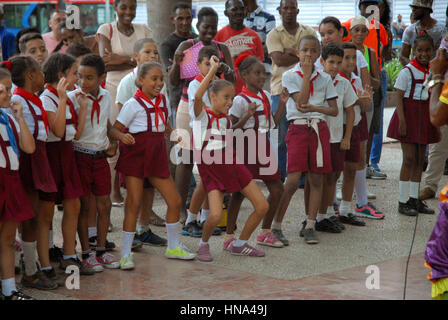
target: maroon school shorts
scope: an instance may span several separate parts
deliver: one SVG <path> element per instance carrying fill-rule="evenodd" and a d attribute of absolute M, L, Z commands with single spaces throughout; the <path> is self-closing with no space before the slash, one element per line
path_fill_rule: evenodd
<path fill-rule="evenodd" d="M 106 157 L 94 158 L 89 154 L 75 151 L 75 156 L 81 181 L 82 187 L 82 196 L 89 196 L 91 193 L 97 196 L 109 195 L 111 192 L 111 177 L 109 164 Z"/>
<path fill-rule="evenodd" d="M 331 158 L 332 168 L 333 172 L 342 172 L 344 168 L 344 164 L 345 156 L 346 151 L 341 149 L 340 147 L 341 143 L 330 143 L 331 154 Z"/>

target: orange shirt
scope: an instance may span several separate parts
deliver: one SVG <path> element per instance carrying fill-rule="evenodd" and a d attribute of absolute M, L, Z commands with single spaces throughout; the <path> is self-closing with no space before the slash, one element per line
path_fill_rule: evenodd
<path fill-rule="evenodd" d="M 380 63 L 380 69 L 381 67 L 381 55 L 378 56 L 378 42 L 377 31 L 374 19 L 372 19 L 369 28 L 369 33 L 364 42 L 367 47 L 376 51 L 377 59 Z M 388 45 L 388 37 L 387 32 L 383 25 L 379 22 L 380 28 L 380 43 L 383 47 Z M 350 29 L 350 25 L 353 18 L 341 24 L 349 31 Z M 349 32 L 348 36 L 342 39 L 343 42 L 348 42 L 351 40 L 351 36 Z"/>
<path fill-rule="evenodd" d="M 446 81 L 442 89 L 441 96 L 440 94 L 439 100 L 443 103 L 448 105 L 448 81 Z"/>

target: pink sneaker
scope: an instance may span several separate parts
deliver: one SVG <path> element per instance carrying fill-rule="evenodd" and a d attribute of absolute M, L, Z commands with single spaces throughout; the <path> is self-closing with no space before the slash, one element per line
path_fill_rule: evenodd
<path fill-rule="evenodd" d="M 234 242 L 235 240 L 236 242 L 236 238 L 232 236 L 232 237 L 224 241 L 223 246 L 223 250 L 230 251 L 231 251 L 231 247 Z"/>
<path fill-rule="evenodd" d="M 261 234 L 257 236 L 257 242 L 258 244 L 272 247 L 280 248 L 284 246 L 282 242 L 277 239 L 275 235 L 271 232 L 270 231 L 266 233 L 261 233 Z"/>
<path fill-rule="evenodd" d="M 209 244 L 202 244 L 204 245 L 199 245 L 196 258 L 201 261 L 205 262 L 209 262 L 213 260 L 212 255 L 211 257 L 210 251 Z"/>
<path fill-rule="evenodd" d="M 231 247 L 231 254 L 234 255 L 250 256 L 255 257 L 261 257 L 265 256 L 265 253 L 261 250 L 254 248 L 247 243 L 242 246 L 238 247 L 237 247 L 233 245 Z"/>
<path fill-rule="evenodd" d="M 88 268 L 92 269 L 95 272 L 100 272 L 104 271 L 104 269 L 103 267 L 97 260 L 94 252 L 91 252 L 88 258 L 82 260 L 82 264 Z"/>
<path fill-rule="evenodd" d="M 104 253 L 99 257 L 97 257 L 97 261 L 104 267 L 110 269 L 116 269 L 120 267 L 120 261 L 116 260 L 114 256 L 112 254 L 108 253 Z"/>

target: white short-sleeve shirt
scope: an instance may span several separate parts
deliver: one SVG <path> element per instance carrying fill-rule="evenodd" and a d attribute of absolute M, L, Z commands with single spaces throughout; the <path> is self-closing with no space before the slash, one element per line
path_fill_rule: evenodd
<path fill-rule="evenodd" d="M 41 94 L 40 98 L 42 102 L 44 109 L 48 112 L 54 112 L 56 115 L 59 101 L 59 98 L 54 94 L 47 89 Z M 72 141 L 74 138 L 76 133 L 76 129 L 74 124 L 66 124 L 65 141 Z M 47 142 L 55 142 L 63 140 L 55 135 L 51 130 L 49 130 Z M 67 102 L 66 109 L 66 119 L 71 121 L 72 117 L 69 106 Z"/>
<path fill-rule="evenodd" d="M 188 92 L 188 98 L 190 121 L 190 127 L 193 127 L 194 115 L 194 107 L 195 95 L 201 83 L 201 82 L 196 79 L 193 79 L 189 84 L 187 94 Z M 208 92 L 209 91 L 205 92 L 202 98 L 202 100 L 205 105 L 205 106 L 209 108 L 211 104 L 209 97 Z"/>
<path fill-rule="evenodd" d="M 25 100 L 22 96 L 18 95 L 14 95 L 11 97 L 11 101 L 19 101 L 22 105 L 22 111 L 24 119 L 32 135 L 34 135 L 35 125 L 35 121 L 31 112 L 29 108 L 33 108 L 37 116 L 42 115 L 41 109 L 30 101 Z M 45 142 L 47 141 L 47 134 L 43 120 L 38 120 L 38 131 L 37 140 Z"/>
<path fill-rule="evenodd" d="M 193 133 L 193 144 L 195 150 L 201 150 L 207 134 L 207 129 L 209 118 L 205 110 L 202 110 L 200 114 L 197 117 L 193 114 L 194 117 L 192 129 Z M 228 121 L 231 119 L 225 118 L 219 118 L 219 130 L 218 128 L 216 119 L 214 120 L 211 126 L 210 133 L 212 136 L 219 135 L 223 136 L 226 134 Z M 205 150 L 217 150 L 225 148 L 226 144 L 224 139 L 224 141 L 213 138 L 209 140 Z"/>
<path fill-rule="evenodd" d="M 138 71 L 138 67 L 136 67 L 121 80 L 117 88 L 117 93 L 115 101 L 116 105 L 119 103 L 123 105 L 130 99 L 134 96 L 138 89 L 135 83 L 137 77 Z M 165 83 L 162 89 L 161 93 L 167 97 L 166 88 Z M 170 103 L 167 101 L 168 105 Z"/>
<path fill-rule="evenodd" d="M 288 99 L 286 107 L 287 115 L 287 120 L 289 121 L 302 118 L 318 118 L 326 121 L 326 117 L 324 114 L 317 112 L 313 112 L 303 113 L 297 110 L 295 102 L 291 96 L 295 93 L 299 93 L 302 86 L 302 77 L 296 72 L 302 72 L 299 62 L 295 67 L 285 72 L 282 77 L 282 86 L 287 88 L 291 97 Z M 307 103 L 318 106 L 323 106 L 327 100 L 329 100 L 337 98 L 337 93 L 332 82 L 331 77 L 327 74 L 314 70 L 311 76 L 311 80 L 317 75 L 319 76 L 313 81 L 314 91 Z"/>
<path fill-rule="evenodd" d="M 246 115 L 248 111 L 249 103 L 246 99 L 239 95 L 234 97 L 233 104 L 229 111 L 229 115 L 232 115 L 240 119 Z M 272 114 L 272 108 L 270 114 L 271 127 L 269 127 L 269 122 L 264 113 L 258 116 L 259 118 L 259 131 L 266 132 L 275 127 L 274 120 Z M 255 102 L 258 106 L 256 111 L 264 111 L 264 108 L 262 100 L 262 96 L 260 92 L 256 95 L 260 98 L 258 99 L 248 96 L 247 97 L 251 102 Z M 253 128 L 255 125 L 255 120 L 253 115 L 247 121 L 243 127 L 243 129 Z M 264 92 L 270 104 L 272 105 L 270 93 L 264 90 Z"/>
<path fill-rule="evenodd" d="M 344 119 L 346 118 L 345 113 L 345 109 L 355 104 L 358 98 L 351 85 L 349 81 L 338 74 L 333 80 L 334 85 L 338 95 L 337 101 L 338 111 L 337 117 L 327 116 L 327 122 L 330 132 L 330 143 L 338 143 L 342 141 L 343 135 L 343 126 L 345 122 Z"/>
<path fill-rule="evenodd" d="M 403 68 L 400 72 L 396 80 L 394 87 L 399 90 L 405 91 L 404 98 L 409 98 L 416 100 L 428 100 L 429 96 L 428 88 L 425 88 L 422 83 L 415 85 L 414 95 L 413 97 L 409 97 L 412 85 L 412 77 L 409 68 L 412 70 L 413 75 L 415 80 L 421 80 L 425 79 L 425 74 L 410 64 L 405 67 L 409 67 L 407 68 Z M 429 76 L 429 74 L 426 74 L 426 80 Z"/>
<path fill-rule="evenodd" d="M 13 146 L 7 146 L 6 149 L 7 153 L 10 163 L 10 169 L 16 172 L 19 168 L 19 159 L 17 155 L 14 151 L 12 147 Z M 0 123 L 0 135 L 4 142 L 9 141 L 9 137 L 7 132 L 6 125 Z M 6 168 L 7 163 L 5 155 L 2 148 L 0 148 L 0 168 Z M 16 129 L 18 134 L 20 133 L 20 128 L 16 120 L 8 113 Z M 17 141 L 17 145 L 19 145 L 19 141 Z"/>
<path fill-rule="evenodd" d="M 136 133 L 148 131 L 148 120 L 147 113 L 143 107 L 137 100 L 133 97 L 124 104 L 116 120 L 128 128 L 130 133 Z M 155 124 L 155 112 L 151 112 L 150 115 L 151 116 L 152 132 L 165 132 L 166 128 L 165 124 L 160 116 L 158 118 L 158 130 Z M 155 109 L 152 105 L 145 100 L 141 99 L 142 101 L 148 109 Z M 171 114 L 170 108 L 165 105 L 168 110 L 168 119 L 165 119 L 165 122 L 167 122 Z M 162 109 L 164 102 L 163 98 L 159 105 Z M 155 98 L 150 101 L 155 104 L 156 98 Z M 165 118 L 165 113 L 163 113 L 163 117 Z"/>
<path fill-rule="evenodd" d="M 357 57 L 356 55 L 357 65 L 357 69 L 358 75 L 361 75 L 361 69 L 369 67 L 368 66 L 368 64 L 363 54 L 360 50 L 358 50 L 356 51 Z M 315 63 L 315 68 L 319 71 L 323 71 L 324 69 L 322 64 L 321 63 L 321 57 L 319 57 Z"/>
<path fill-rule="evenodd" d="M 94 151 L 101 151 L 106 150 L 109 144 L 109 140 L 107 136 L 107 129 L 109 120 L 112 110 L 112 100 L 108 91 L 100 87 L 98 97 L 103 96 L 100 102 L 100 111 L 99 124 L 97 121 L 97 113 L 95 112 L 91 120 L 91 114 L 93 102 L 88 98 L 88 104 L 85 125 L 79 140 L 73 140 L 73 146 L 88 149 Z M 76 94 L 82 90 L 77 89 L 68 93 L 68 98 L 72 101 L 76 111 L 79 114 L 80 107 L 76 98 Z M 87 96 L 94 97 L 88 94 Z"/>

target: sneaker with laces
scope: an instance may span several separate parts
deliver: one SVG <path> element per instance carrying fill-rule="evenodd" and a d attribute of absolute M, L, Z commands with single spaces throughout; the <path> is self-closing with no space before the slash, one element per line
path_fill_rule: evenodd
<path fill-rule="evenodd" d="M 196 254 L 188 252 L 182 245 L 180 245 L 173 249 L 171 249 L 167 248 L 165 252 L 165 257 L 166 257 L 170 259 L 191 260 L 192 260 L 196 258 Z"/>
<path fill-rule="evenodd" d="M 49 270 L 41 270 L 44 275 L 49 279 L 55 283 L 60 287 L 64 286 L 65 282 L 61 277 L 57 275 L 53 267 Z"/>
<path fill-rule="evenodd" d="M 95 250 L 96 250 L 98 244 L 97 243 L 97 236 L 95 236 L 89 238 L 89 243 L 90 249 Z M 106 251 L 113 251 L 116 247 L 115 243 L 113 242 L 109 242 L 106 238 L 106 242 L 105 247 Z"/>
<path fill-rule="evenodd" d="M 202 229 L 200 225 L 199 225 L 197 221 L 192 221 L 184 226 L 181 233 L 182 235 L 189 236 L 193 237 L 198 238 L 202 237 Z"/>
<path fill-rule="evenodd" d="M 205 262 L 209 262 L 213 261 L 213 257 L 211 255 L 210 251 L 209 244 L 200 244 L 198 249 L 197 252 L 197 259 L 200 261 Z"/>
<path fill-rule="evenodd" d="M 40 290 L 53 290 L 57 288 L 58 288 L 58 284 L 53 281 L 49 279 L 39 270 L 36 273 L 30 276 L 26 276 L 26 274 L 24 274 L 21 280 L 21 284 L 23 287 L 39 289 Z"/>
<path fill-rule="evenodd" d="M 167 244 L 167 240 L 157 235 L 150 230 L 152 229 L 148 229 L 147 231 L 139 235 L 137 234 L 134 236 L 145 245 L 158 246 L 166 246 Z"/>
<path fill-rule="evenodd" d="M 222 228 L 218 227 L 216 227 L 212 233 L 212 236 L 217 236 L 221 235 L 223 231 Z M 201 237 L 202 235 L 202 230 L 205 223 L 205 221 L 202 221 L 204 222 L 198 224 L 201 229 Z M 236 227 L 235 225 L 235 229 L 236 231 Z"/>
<path fill-rule="evenodd" d="M 255 257 L 264 257 L 265 255 L 264 251 L 263 251 L 251 246 L 246 242 L 243 246 L 238 247 L 233 244 L 231 248 L 231 254 L 234 255 L 246 256 Z"/>
<path fill-rule="evenodd" d="M 120 269 L 125 270 L 130 270 L 135 268 L 135 265 L 133 261 L 133 253 L 131 253 L 126 256 L 121 258 L 120 263 Z"/>
<path fill-rule="evenodd" d="M 138 239 L 138 238 L 134 236 L 134 237 L 131 249 L 132 251 L 137 250 L 141 248 L 142 248 L 143 244 L 143 242 Z"/>
<path fill-rule="evenodd" d="M 112 254 L 106 252 L 105 254 L 104 252 L 101 256 L 97 257 L 96 258 L 99 264 L 100 263 L 104 268 L 111 269 L 116 269 L 120 268 L 120 261 L 118 261 Z"/>
<path fill-rule="evenodd" d="M 329 219 L 324 219 L 319 222 L 316 221 L 316 223 L 315 227 L 316 231 L 332 233 L 341 233 L 342 231 L 336 224 Z"/>
<path fill-rule="evenodd" d="M 93 269 L 89 268 L 80 261 L 79 258 L 71 258 L 66 260 L 62 259 L 60 263 L 59 268 L 65 271 L 67 267 L 72 265 L 78 267 L 81 275 L 91 275 L 95 274 L 95 271 Z"/>
<path fill-rule="evenodd" d="M 270 231 L 265 233 L 264 234 L 262 230 L 259 235 L 257 237 L 257 242 L 258 244 L 272 247 L 280 248 L 284 246 L 282 242 L 277 239 L 275 235 L 271 232 Z"/>
<path fill-rule="evenodd" d="M 373 165 L 371 166 L 366 168 L 366 177 L 367 179 L 380 180 L 385 180 L 387 177 L 387 175 L 379 170 L 379 168 L 378 167 L 378 171 L 374 169 Z"/>
<path fill-rule="evenodd" d="M 328 218 L 328 219 L 339 227 L 339 229 L 344 230 L 345 230 L 345 228 L 344 224 L 340 222 L 338 217 L 335 215 Z"/>
<path fill-rule="evenodd" d="M 379 220 L 380 219 L 384 219 L 385 215 L 376 208 L 372 203 L 368 202 L 368 204 L 364 206 L 360 207 L 357 204 L 356 206 L 354 214 L 355 216 Z"/>
<path fill-rule="evenodd" d="M 348 213 L 347 216 L 341 215 L 341 213 L 338 217 L 341 223 L 348 224 L 356 226 L 365 226 L 365 222 L 358 218 L 353 215 L 353 213 Z"/>
<path fill-rule="evenodd" d="M 237 240 L 236 238 L 232 236 L 232 237 L 225 239 L 224 243 L 223 244 L 223 250 L 230 251 L 231 251 L 231 247 L 233 243 Z"/>
<path fill-rule="evenodd" d="M 404 203 L 400 202 L 398 204 L 398 212 L 401 214 L 408 216 L 417 216 L 418 213 L 417 210 L 410 206 L 408 202 Z"/>
<path fill-rule="evenodd" d="M 95 272 L 100 272 L 104 271 L 104 269 L 102 265 L 98 262 L 96 256 L 94 252 L 91 252 L 88 258 L 82 260 L 82 264 L 86 267 L 93 270 Z"/>
<path fill-rule="evenodd" d="M 317 235 L 314 229 L 315 228 L 307 228 L 303 230 L 304 238 L 304 239 L 307 244 L 318 244 L 319 242 Z"/>
<path fill-rule="evenodd" d="M 0 295 L 0 300 L 35 300 L 35 299 L 25 294 L 20 291 L 13 291 L 11 295 L 9 296 Z"/>
<path fill-rule="evenodd" d="M 284 246 L 288 246 L 289 244 L 289 240 L 283 235 L 282 230 L 272 229 L 271 230 L 272 234 L 280 241 L 281 241 Z"/>
<path fill-rule="evenodd" d="M 419 199 L 411 198 L 409 198 L 408 203 L 408 205 L 412 207 L 414 209 L 419 213 L 426 214 L 434 214 L 435 212 L 435 211 L 427 206 L 425 202 Z"/>

